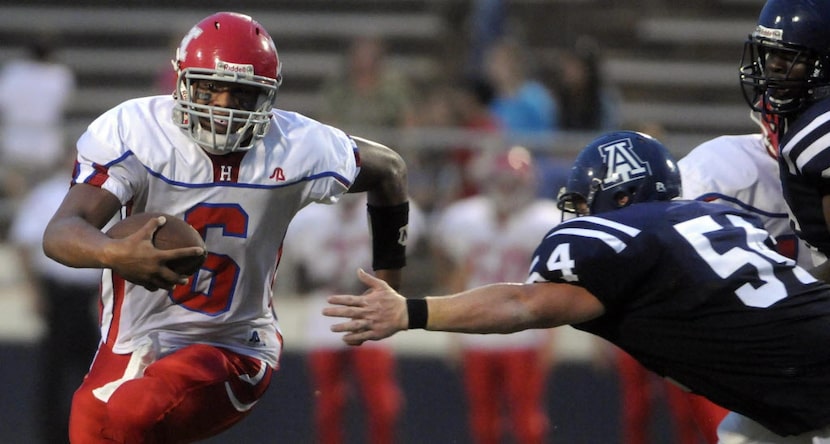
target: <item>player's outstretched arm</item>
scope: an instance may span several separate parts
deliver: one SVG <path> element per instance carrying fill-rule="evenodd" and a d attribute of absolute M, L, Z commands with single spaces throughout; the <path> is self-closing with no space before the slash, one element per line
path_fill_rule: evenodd
<path fill-rule="evenodd" d="M 324 316 L 348 318 L 349 320 L 332 326 L 332 331 L 346 333 L 342 340 L 352 345 L 358 345 L 368 340 L 379 340 L 410 328 L 424 328 L 428 330 L 468 333 L 507 333 L 534 328 L 546 328 L 587 321 L 604 314 L 604 307 L 599 300 L 582 287 L 568 284 L 552 283 L 536 283 L 532 284 L 502 283 L 488 285 L 447 296 L 428 297 L 422 300 L 406 299 L 383 281 L 359 269 L 357 277 L 370 288 L 362 295 L 332 295 L 327 301 L 332 305 L 323 309 Z"/>

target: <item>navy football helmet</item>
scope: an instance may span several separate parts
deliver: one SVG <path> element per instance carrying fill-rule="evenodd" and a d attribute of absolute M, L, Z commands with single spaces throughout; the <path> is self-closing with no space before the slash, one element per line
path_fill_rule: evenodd
<path fill-rule="evenodd" d="M 605 134 L 592 141 L 581 151 L 571 169 L 568 180 L 558 199 L 558 207 L 563 211 L 581 215 L 596 214 L 621 208 L 634 203 L 653 201 L 665 201 L 681 196 L 681 180 L 676 161 L 664 145 L 647 134 L 631 131 L 619 131 Z"/>
<path fill-rule="evenodd" d="M 812 102 L 830 95 L 830 3 L 825 0 L 768 0 L 761 11 L 756 28 L 745 43 L 740 72 L 740 77 L 744 98 L 754 111 L 787 116 L 801 112 Z"/>

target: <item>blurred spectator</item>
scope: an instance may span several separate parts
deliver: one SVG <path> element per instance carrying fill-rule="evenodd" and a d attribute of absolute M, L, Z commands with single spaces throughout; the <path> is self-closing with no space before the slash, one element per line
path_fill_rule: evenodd
<path fill-rule="evenodd" d="M 548 131 L 558 130 L 558 105 L 550 90 L 541 82 L 535 78 L 530 59 L 526 54 L 527 50 L 518 40 L 505 38 L 493 45 L 487 52 L 485 63 L 486 78 L 493 84 L 495 94 L 491 109 L 501 123 L 505 131 L 513 135 L 519 136 Z"/>
<path fill-rule="evenodd" d="M 408 159 L 410 179 L 410 189 L 414 197 L 426 212 L 433 213 L 442 209 L 448 204 L 460 198 L 469 197 L 478 193 L 478 185 L 473 177 L 472 167 L 482 151 L 492 150 L 503 145 L 501 124 L 489 107 L 495 92 L 487 80 L 479 77 L 470 77 L 453 83 L 433 85 L 419 105 L 415 123 L 422 128 L 429 128 L 431 133 L 437 133 L 442 130 L 450 130 L 449 136 L 456 139 L 440 139 L 440 146 L 420 150 Z"/>
<path fill-rule="evenodd" d="M 35 181 L 45 177 L 44 171 L 53 168 L 61 161 L 64 144 L 64 112 L 75 89 L 75 74 L 66 66 L 53 60 L 52 35 L 43 35 L 30 42 L 27 57 L 9 61 L 0 71 L 0 116 L 2 120 L 2 132 L 0 154 L 5 194 L 14 197 L 21 197 Z"/>
<path fill-rule="evenodd" d="M 494 91 L 492 85 L 485 79 L 472 77 L 461 83 L 453 95 L 458 127 L 464 130 L 480 133 L 484 136 L 496 136 L 501 130 L 501 125 L 498 119 L 491 110 L 490 106 L 494 98 Z M 470 197 L 478 193 L 478 186 L 473 176 L 472 168 L 473 162 L 482 151 L 482 147 L 460 146 L 454 146 L 450 152 L 452 164 L 456 167 L 459 178 L 459 183 L 456 198 Z"/>
<path fill-rule="evenodd" d="M 501 126 L 499 120 L 491 111 L 490 106 L 494 99 L 495 92 L 491 83 L 485 79 L 474 77 L 469 77 L 458 86 L 455 98 L 455 107 L 458 118 L 458 124 L 465 129 L 488 132 L 494 132 L 500 130 Z"/>
<path fill-rule="evenodd" d="M 351 42 L 347 57 L 344 61 L 343 71 L 325 81 L 321 91 L 323 103 L 320 119 L 326 123 L 349 128 L 374 126 L 396 128 L 409 124 L 412 118 L 412 97 L 411 86 L 405 75 L 387 66 L 387 55 L 384 41 L 378 36 L 359 36 Z"/>
<path fill-rule="evenodd" d="M 590 37 L 580 37 L 572 51 L 565 51 L 560 56 L 556 81 L 556 91 L 560 106 L 563 111 L 560 115 L 560 128 L 564 130 L 589 131 L 608 131 L 618 129 L 620 124 L 619 92 L 606 83 L 603 74 L 598 44 Z"/>
<path fill-rule="evenodd" d="M 69 187 L 68 171 L 74 160 L 74 150 L 67 150 L 63 166 L 50 176 L 47 170 L 43 176 L 47 178 L 35 186 L 22 201 L 10 231 L 9 240 L 16 247 L 28 282 L 36 297 L 35 306 L 46 327 L 38 352 L 37 397 L 37 428 L 41 433 L 42 442 L 52 444 L 68 442 L 68 420 L 73 392 L 80 384 L 89 367 L 100 337 L 97 325 L 96 303 L 101 273 L 101 269 L 75 269 L 64 266 L 46 257 L 42 249 L 42 236 L 50 215 L 56 211 Z"/>
<path fill-rule="evenodd" d="M 482 194 L 453 203 L 440 215 L 434 228 L 432 240 L 441 280 L 448 291 L 455 292 L 494 282 L 523 282 L 530 266 L 529 262 L 537 243 L 562 217 L 554 201 L 535 198 L 534 172 L 530 152 L 519 146 L 508 151 L 484 155 L 479 162 L 482 181 Z M 454 335 L 463 368 L 463 380 L 466 387 L 469 422 L 474 443 L 502 443 L 503 425 L 509 424 L 508 433 L 516 443 L 544 443 L 550 428 L 545 406 L 546 385 L 553 359 L 553 330 L 529 330 L 507 335 Z M 502 418 L 503 410 L 508 417 Z"/>
<path fill-rule="evenodd" d="M 368 223 L 365 193 L 343 195 L 337 205 L 311 205 L 300 211 L 290 225 L 286 238 L 283 257 L 287 260 L 288 275 L 299 275 L 298 291 L 310 298 L 308 305 L 308 337 L 310 348 L 307 361 L 314 394 L 315 410 L 314 427 L 318 444 L 335 444 L 344 442 L 346 407 L 351 380 L 355 382 L 366 412 L 367 427 L 364 442 L 375 444 L 387 444 L 397 442 L 397 428 L 403 403 L 402 394 L 397 379 L 394 355 L 386 343 L 377 343 L 359 347 L 351 347 L 344 344 L 340 337 L 328 328 L 338 320 L 324 317 L 320 314 L 328 294 L 358 291 L 362 287 L 355 274 L 358 268 L 370 269 L 372 260 L 371 239 Z M 409 225 L 409 252 L 413 250 L 423 229 L 423 219 L 418 207 L 411 202 Z"/>
<path fill-rule="evenodd" d="M 471 9 L 468 16 L 469 39 L 468 46 L 469 50 L 467 66 L 464 73 L 468 76 L 474 76 L 483 71 L 485 55 L 494 44 L 505 35 L 507 12 L 507 5 L 505 0 L 473 0 L 470 5 Z"/>
<path fill-rule="evenodd" d="M 456 197 L 460 178 L 452 160 L 450 144 L 440 136 L 441 132 L 455 129 L 457 122 L 453 99 L 455 92 L 454 87 L 437 81 L 416 102 L 417 111 L 413 120 L 414 126 L 422 128 L 430 134 L 439 135 L 430 145 L 422 145 L 413 150 L 404 150 L 403 154 L 408 166 L 409 191 L 413 199 L 428 216 L 438 209 Z"/>

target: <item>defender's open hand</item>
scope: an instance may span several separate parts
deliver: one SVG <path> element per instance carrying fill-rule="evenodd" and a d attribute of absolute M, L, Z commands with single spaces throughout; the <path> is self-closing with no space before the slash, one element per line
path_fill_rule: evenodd
<path fill-rule="evenodd" d="M 395 291 L 384 281 L 373 276 L 360 269 L 357 277 L 370 288 L 362 295 L 333 295 L 328 298 L 328 303 L 332 305 L 323 309 L 323 316 L 346 318 L 350 320 L 332 326 L 331 331 L 336 332 L 346 332 L 342 339 L 349 345 L 359 345 L 368 340 L 379 340 L 390 336 L 399 331 L 407 329 L 408 323 L 408 318 L 405 298 Z"/>

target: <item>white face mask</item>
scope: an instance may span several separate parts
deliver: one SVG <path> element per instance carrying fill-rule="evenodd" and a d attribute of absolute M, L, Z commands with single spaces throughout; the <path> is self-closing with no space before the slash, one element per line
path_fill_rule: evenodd
<path fill-rule="evenodd" d="M 212 70 L 199 70 L 193 69 L 180 72 L 178 83 L 178 96 L 174 110 L 174 122 L 188 133 L 192 140 L 211 154 L 225 154 L 236 151 L 244 151 L 249 149 L 266 134 L 270 123 L 272 109 L 278 85 L 273 79 L 261 78 L 245 79 L 219 74 Z M 218 82 L 234 83 L 262 90 L 252 110 L 242 110 L 197 103 L 190 98 L 194 89 L 193 80 L 214 80 Z"/>
<path fill-rule="evenodd" d="M 206 129 L 197 121 L 191 128 L 191 137 L 206 151 L 211 154 L 220 155 L 236 151 L 243 151 L 251 148 L 252 143 L 244 147 L 240 146 L 243 139 L 242 131 L 250 128 L 244 127 L 238 131 L 227 134 L 223 134 L 214 130 Z"/>

